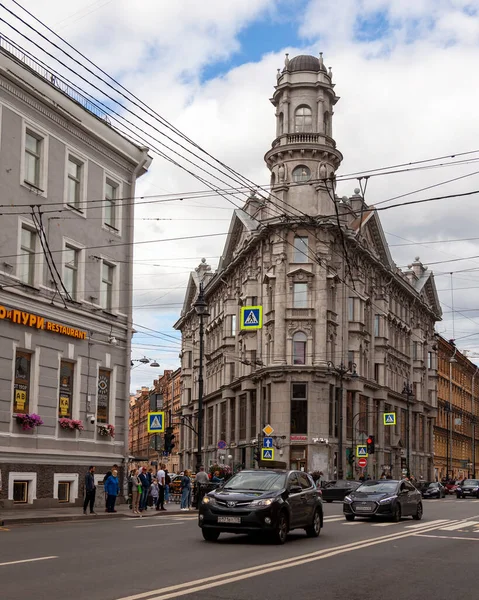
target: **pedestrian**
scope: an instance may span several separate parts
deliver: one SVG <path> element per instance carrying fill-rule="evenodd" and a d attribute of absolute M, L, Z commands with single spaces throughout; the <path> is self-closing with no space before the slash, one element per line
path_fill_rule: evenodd
<path fill-rule="evenodd" d="M 151 486 L 150 487 L 149 496 L 151 497 L 152 501 L 152 506 L 156 506 L 158 504 L 159 492 L 159 487 L 157 478 L 155 477 L 152 482 Z"/>
<path fill-rule="evenodd" d="M 171 481 L 171 478 L 169 474 L 167 469 L 165 469 L 165 475 L 164 496 L 164 501 L 167 505 L 169 502 L 169 493 Z"/>
<path fill-rule="evenodd" d="M 85 498 L 83 506 L 83 514 L 86 515 L 87 513 L 87 509 L 88 503 L 90 510 L 90 514 L 97 515 L 94 511 L 94 507 L 96 494 L 96 487 L 94 478 L 95 466 L 90 466 L 88 471 L 85 476 Z"/>
<path fill-rule="evenodd" d="M 107 495 L 107 513 L 116 513 L 115 507 L 115 503 L 120 490 L 119 489 L 118 474 L 118 470 L 112 470 L 112 474 L 108 478 L 105 484 L 105 488 Z"/>
<path fill-rule="evenodd" d="M 118 465 L 114 463 L 111 470 L 108 470 L 103 479 L 104 492 L 105 502 L 105 512 L 108 512 L 107 501 L 107 495 L 105 487 L 107 479 L 112 475 L 113 470 L 119 471 L 118 470 Z"/>
<path fill-rule="evenodd" d="M 205 485 L 209 484 L 209 479 L 204 467 L 205 466 L 200 466 L 200 469 L 196 476 L 195 483 L 197 490 L 197 507 L 198 509 L 202 501 L 203 496 L 205 495 L 206 491 Z"/>
<path fill-rule="evenodd" d="M 149 479 L 146 467 L 142 467 L 141 473 L 139 474 L 140 484 L 141 482 L 142 491 L 139 504 L 139 508 L 140 512 L 147 509 L 147 501 L 149 493 L 150 483 L 150 479 Z"/>
<path fill-rule="evenodd" d="M 130 482 L 132 490 L 132 505 L 133 513 L 142 516 L 139 512 L 139 505 L 140 495 L 141 483 L 138 475 L 138 471 L 135 467 L 130 473 Z"/>
<path fill-rule="evenodd" d="M 212 483 L 222 483 L 223 481 L 224 480 L 220 478 L 220 473 L 217 469 L 217 471 L 215 471 L 211 480 Z"/>
<path fill-rule="evenodd" d="M 191 481 L 188 470 L 185 470 L 183 476 L 181 480 L 181 500 L 180 509 L 183 511 L 187 511 L 190 509 L 188 508 L 191 486 Z"/>
<path fill-rule="evenodd" d="M 159 494 L 156 505 L 156 510 L 165 511 L 164 503 L 165 499 L 165 483 L 166 477 L 165 470 L 165 464 L 160 464 L 160 468 L 157 472 L 157 477 L 159 489 Z"/>

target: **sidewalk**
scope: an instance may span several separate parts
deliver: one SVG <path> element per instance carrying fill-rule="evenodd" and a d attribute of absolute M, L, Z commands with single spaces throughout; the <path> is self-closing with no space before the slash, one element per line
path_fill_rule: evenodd
<path fill-rule="evenodd" d="M 0 509 L 0 526 L 56 522 L 75 521 L 86 521 L 129 517 L 134 518 L 140 518 L 133 514 L 127 504 L 116 505 L 117 513 L 106 513 L 100 508 L 96 508 L 97 515 L 83 515 L 83 510 L 81 506 L 64 508 L 30 509 L 10 509 L 6 510 Z M 180 514 L 180 505 L 176 503 L 169 503 L 166 507 L 166 511 L 158 511 L 150 508 L 142 513 L 144 517 L 148 518 Z"/>

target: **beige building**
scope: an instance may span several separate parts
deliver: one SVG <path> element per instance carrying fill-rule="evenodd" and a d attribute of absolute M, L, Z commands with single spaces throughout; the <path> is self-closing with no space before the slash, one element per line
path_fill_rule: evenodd
<path fill-rule="evenodd" d="M 335 193 L 335 173 L 343 158 L 332 136 L 333 108 L 337 100 L 331 74 L 325 68 L 321 57 L 299 56 L 289 61 L 278 75 L 272 103 L 276 110 L 277 136 L 264 159 L 271 172 L 271 194 L 251 197 L 233 216 L 226 244 L 216 272 L 203 261 L 191 274 L 182 313 L 175 327 L 182 332 L 182 414 L 193 423 L 198 410 L 199 324 L 193 306 L 202 282 L 210 314 L 205 320 L 204 463 L 221 461 L 253 467 L 255 446 L 266 423 L 274 428 L 275 458 L 293 468 L 323 471 L 326 477 L 359 476 L 359 467 L 351 459 L 352 446 L 374 434 L 376 453 L 370 457 L 366 472 L 377 477 L 385 470 L 398 477 L 405 466 L 410 429 L 418 419 L 423 442 L 411 449 L 410 472 L 419 476 L 433 476 L 433 429 L 436 412 L 436 352 L 434 348 L 434 326 L 441 314 L 433 276 L 417 258 L 404 273 L 393 263 L 376 210 L 366 205 L 357 189 L 352 197 L 339 199 Z M 196 436 L 193 430 L 184 427 L 181 437 L 182 467 L 194 467 Z M 263 328 L 248 330 L 241 329 L 241 307 L 262 306 Z M 396 412 L 397 425 L 383 426 L 383 414 Z M 404 382 L 410 383 L 409 406 L 403 393 Z M 218 450 L 218 441 L 226 441 L 226 449 Z"/>

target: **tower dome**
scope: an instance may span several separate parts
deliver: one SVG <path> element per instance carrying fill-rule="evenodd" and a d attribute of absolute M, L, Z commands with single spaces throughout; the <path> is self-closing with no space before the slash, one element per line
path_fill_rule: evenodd
<path fill-rule="evenodd" d="M 322 70 L 326 70 L 324 66 L 317 57 L 310 55 L 299 55 L 290 60 L 286 69 L 291 72 L 302 71 L 309 71 L 318 72 Z"/>

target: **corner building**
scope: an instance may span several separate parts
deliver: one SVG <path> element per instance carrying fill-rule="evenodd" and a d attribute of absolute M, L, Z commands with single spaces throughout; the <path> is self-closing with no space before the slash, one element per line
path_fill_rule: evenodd
<path fill-rule="evenodd" d="M 271 173 L 271 194 L 267 197 L 252 195 L 241 210 L 235 210 L 218 269 L 214 273 L 204 260 L 190 277 L 182 314 L 175 327 L 182 332 L 182 413 L 189 422 L 196 418 L 199 357 L 199 320 L 192 308 L 202 283 L 210 314 L 205 320 L 204 460 L 206 464 L 224 460 L 236 465 L 254 466 L 254 447 L 266 423 L 274 427 L 275 458 L 292 468 L 323 471 L 326 477 L 358 477 L 361 471 L 352 457 L 354 445 L 374 434 L 376 451 L 368 460 L 367 473 L 376 478 L 384 471 L 398 478 L 403 471 L 409 439 L 411 475 L 429 477 L 433 474 L 433 427 L 436 414 L 436 355 L 433 325 L 442 317 L 432 273 L 416 258 L 405 272 L 400 270 L 392 260 L 375 207 L 367 206 L 357 189 L 351 198 L 337 198 L 335 177 L 342 158 L 332 134 L 333 110 L 338 100 L 330 71 L 326 70 L 321 56 L 286 57 L 284 70 L 278 72 L 275 90 L 271 101 L 276 111 L 276 137 L 264 158 Z M 263 306 L 263 328 L 251 331 L 240 328 L 241 306 Z M 183 467 L 193 467 L 196 437 L 191 429 L 185 427 L 181 434 Z M 396 426 L 383 425 L 384 412 L 396 412 Z M 406 381 L 413 393 L 408 399 L 402 392 Z M 224 440 L 228 446 L 220 455 L 217 441 Z"/>
<path fill-rule="evenodd" d="M 96 465 L 98 482 L 114 463 L 123 466 L 128 450 L 128 408 L 132 319 L 133 202 L 120 199 L 135 197 L 136 179 L 146 172 L 151 160 L 147 152 L 116 131 L 98 106 L 4 38 L 0 39 L 0 192 L 2 208 L 0 222 L 0 507 L 41 507 L 82 503 L 84 476 L 90 465 Z M 25 414 L 38 415 L 44 424 L 25 430 L 21 422 Z"/>

